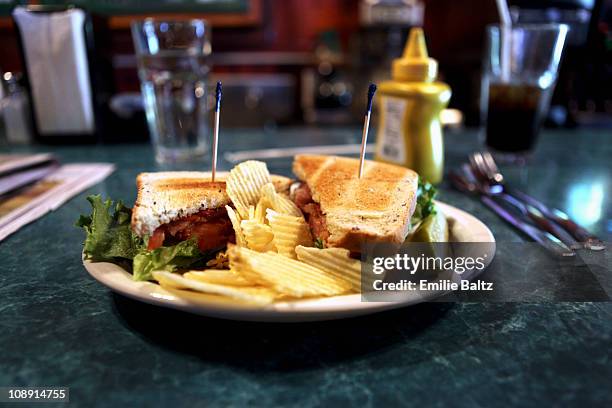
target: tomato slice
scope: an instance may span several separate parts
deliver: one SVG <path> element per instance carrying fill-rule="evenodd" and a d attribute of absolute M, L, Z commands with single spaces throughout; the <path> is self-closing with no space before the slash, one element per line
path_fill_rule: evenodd
<path fill-rule="evenodd" d="M 158 228 L 154 231 L 153 235 L 150 238 L 148 242 L 148 250 L 153 250 L 162 246 L 165 239 L 165 234 L 163 229 L 162 228 Z"/>

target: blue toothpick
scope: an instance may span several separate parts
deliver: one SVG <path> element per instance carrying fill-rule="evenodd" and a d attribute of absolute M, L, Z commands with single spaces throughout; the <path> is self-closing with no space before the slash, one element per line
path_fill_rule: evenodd
<path fill-rule="evenodd" d="M 373 98 L 377 88 L 375 84 L 371 83 L 368 89 L 368 98 L 365 116 L 362 137 L 361 149 L 360 154 L 360 160 L 358 177 L 361 178 L 363 170 L 364 164 L 367 139 L 371 114 L 372 104 Z"/>
<path fill-rule="evenodd" d="M 212 181 L 215 181 L 217 162 L 218 143 L 219 127 L 220 110 L 222 95 L 222 85 L 221 81 L 218 81 L 216 87 L 216 95 L 215 116 L 214 131 L 213 135 L 212 158 Z"/>

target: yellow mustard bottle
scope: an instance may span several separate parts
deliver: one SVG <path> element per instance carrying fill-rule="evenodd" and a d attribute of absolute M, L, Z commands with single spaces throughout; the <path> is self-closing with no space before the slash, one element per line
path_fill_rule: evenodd
<path fill-rule="evenodd" d="M 444 152 L 440 113 L 447 106 L 451 96 L 451 89 L 447 84 L 435 81 L 437 76 L 437 61 L 428 56 L 424 35 L 421 28 L 412 28 L 402 56 L 393 61 L 391 80 L 383 82 L 379 85 L 378 98 L 380 122 L 378 126 L 375 160 L 401 165 L 417 171 L 421 178 L 432 183 L 439 183 L 443 176 Z"/>

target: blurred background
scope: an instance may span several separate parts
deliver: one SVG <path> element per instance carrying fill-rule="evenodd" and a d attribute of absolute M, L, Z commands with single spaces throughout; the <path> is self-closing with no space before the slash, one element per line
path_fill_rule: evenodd
<path fill-rule="evenodd" d="M 451 126 L 476 126 L 480 123 L 479 110 L 480 79 L 486 25 L 498 22 L 495 1 L 477 0 L 129 0 L 16 1 L 0 0 L 0 71 L 2 75 L 2 100 L 14 110 L 26 103 L 29 96 L 22 37 L 11 14 L 16 4 L 40 5 L 60 9 L 70 4 L 86 11 L 85 37 L 91 85 L 98 132 L 77 141 L 130 142 L 147 140 L 148 135 L 130 26 L 130 21 L 150 16 L 165 18 L 203 18 L 212 26 L 210 65 L 210 84 L 222 79 L 224 90 L 222 126 L 270 128 L 291 125 L 359 125 L 363 119 L 363 103 L 368 83 L 389 79 L 392 60 L 401 55 L 409 29 L 417 25 L 424 28 L 430 55 L 439 61 L 439 79 L 449 84 L 453 92 L 445 122 Z M 607 0 L 514 0 L 509 2 L 513 20 L 518 23 L 545 22 L 567 23 L 570 29 L 557 85 L 545 126 L 552 127 L 595 126 L 612 130 L 612 2 Z"/>

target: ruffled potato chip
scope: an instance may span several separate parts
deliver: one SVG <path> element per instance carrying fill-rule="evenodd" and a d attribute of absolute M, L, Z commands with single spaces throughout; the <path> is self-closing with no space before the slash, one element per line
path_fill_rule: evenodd
<path fill-rule="evenodd" d="M 197 271 L 189 271 L 183 274 L 184 278 L 212 284 L 218 284 L 226 286 L 237 286 L 244 287 L 253 286 L 252 284 L 237 273 L 233 271 L 225 269 L 224 270 L 214 269 L 207 269 L 209 270 Z"/>
<path fill-rule="evenodd" d="M 273 242 L 274 234 L 271 227 L 262 223 L 255 219 L 243 220 L 241 223 L 241 228 L 245 236 L 247 248 L 260 252 L 270 251 L 275 249 Z"/>
<path fill-rule="evenodd" d="M 206 262 L 206 266 L 215 269 L 228 269 L 229 267 L 229 260 L 227 255 L 225 251 L 221 251 L 216 254 L 215 258 L 210 260 Z"/>
<path fill-rule="evenodd" d="M 343 294 L 351 290 L 352 286 L 348 281 L 341 279 L 310 265 L 283 256 L 272 252 L 261 253 L 244 248 L 231 245 L 228 251 L 231 269 L 240 274 L 253 283 L 271 287 L 278 293 L 298 298 L 320 296 L 331 296 Z"/>
<path fill-rule="evenodd" d="M 290 258 L 296 259 L 295 247 L 299 245 L 308 246 L 313 246 L 312 237 L 308 225 L 302 216 L 293 216 L 279 213 L 273 210 L 267 209 L 267 218 L 274 235 L 273 243 L 279 254 L 283 255 Z"/>
<path fill-rule="evenodd" d="M 226 180 L 226 191 L 238 213 L 243 219 L 250 218 L 248 213 L 249 207 L 257 204 L 261 197 L 261 188 L 268 183 L 271 183 L 271 178 L 265 163 L 257 161 L 245 161 L 235 166 L 230 172 Z"/>
<path fill-rule="evenodd" d="M 261 190 L 262 199 L 266 206 L 281 214 L 285 214 L 294 216 L 303 217 L 302 213 L 295 203 L 285 196 L 281 194 L 277 193 L 273 185 L 270 183 L 263 186 Z"/>
<path fill-rule="evenodd" d="M 153 271 L 153 276 L 160 284 L 163 288 L 184 290 L 185 289 L 197 292 L 224 296 L 243 301 L 263 305 L 268 304 L 273 302 L 277 295 L 273 290 L 265 287 L 238 287 L 207 283 L 191 279 L 185 278 L 178 274 L 164 271 Z"/>
<path fill-rule="evenodd" d="M 266 211 L 268 208 L 266 202 L 266 201 L 263 196 L 256 205 L 253 219 L 262 224 L 266 224 L 267 220 L 266 219 Z"/>
<path fill-rule="evenodd" d="M 359 292 L 361 287 L 361 261 L 350 257 L 350 251 L 342 248 L 328 248 L 322 249 L 311 247 L 297 246 L 295 250 L 298 260 L 318 268 L 338 278 L 345 279 L 351 283 L 355 291 Z"/>
<path fill-rule="evenodd" d="M 239 246 L 246 246 L 246 239 L 242 230 L 241 225 L 242 220 L 240 215 L 235 212 L 234 209 L 229 206 L 226 206 L 227 213 L 230 220 L 235 233 L 236 244 Z"/>

